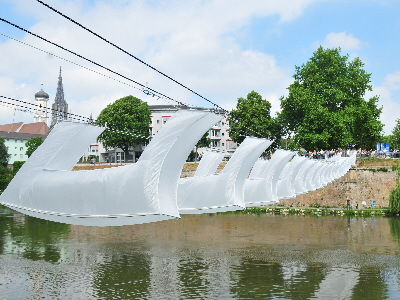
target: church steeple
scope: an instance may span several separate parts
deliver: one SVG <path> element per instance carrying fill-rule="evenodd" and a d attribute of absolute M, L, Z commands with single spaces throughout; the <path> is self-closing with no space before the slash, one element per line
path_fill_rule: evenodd
<path fill-rule="evenodd" d="M 53 126 L 59 122 L 63 120 L 68 120 L 68 105 L 64 98 L 64 94 L 62 80 L 61 71 L 61 67 L 60 65 L 60 70 L 58 80 L 56 98 L 55 96 L 55 101 L 52 105 L 52 119 L 51 126 Z"/>

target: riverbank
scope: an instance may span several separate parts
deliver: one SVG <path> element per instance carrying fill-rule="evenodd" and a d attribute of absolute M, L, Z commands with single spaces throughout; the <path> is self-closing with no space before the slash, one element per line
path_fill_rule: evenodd
<path fill-rule="evenodd" d="M 243 210 L 239 210 L 235 211 L 218 213 L 219 214 L 254 214 L 258 215 L 265 214 L 290 215 L 306 215 L 329 216 L 349 216 L 364 217 L 387 216 L 393 216 L 387 208 L 377 209 L 360 209 L 354 210 L 352 209 L 348 210 L 343 208 L 327 208 L 305 207 L 293 207 L 271 206 L 267 206 L 263 207 L 250 207 Z"/>

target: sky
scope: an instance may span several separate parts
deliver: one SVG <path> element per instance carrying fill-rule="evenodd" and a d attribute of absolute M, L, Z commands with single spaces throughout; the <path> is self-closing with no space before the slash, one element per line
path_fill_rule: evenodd
<path fill-rule="evenodd" d="M 366 93 L 365 99 L 379 95 L 379 105 L 382 109 L 381 120 L 384 125 L 384 134 L 390 134 L 400 113 L 400 1 L 394 0 L 249 0 L 245 1 L 231 0 L 210 1 L 204 0 L 183 1 L 179 0 L 146 1 L 126 0 L 103 1 L 91 0 L 42 0 L 54 8 L 141 60 L 216 104 L 228 110 L 235 108 L 237 100 L 254 90 L 272 104 L 272 116 L 280 110 L 280 97 L 288 95 L 288 87 L 293 81 L 295 67 L 307 63 L 319 46 L 326 48 L 341 47 L 341 55 L 349 55 L 350 60 L 359 57 L 364 64 L 364 69 L 371 74 L 371 83 L 373 90 Z M 49 96 L 49 106 L 54 103 L 60 66 L 62 70 L 64 94 L 70 110 L 74 114 L 96 118 L 103 108 L 122 97 L 132 95 L 152 105 L 163 104 L 177 104 L 174 101 L 145 94 L 142 87 L 131 81 L 135 81 L 177 101 L 194 106 L 213 107 L 210 103 L 64 18 L 35 0 L 0 0 L 0 17 L 109 69 L 102 68 L 1 21 L 0 26 L 0 63 L 0 95 L 35 104 L 34 94 L 42 88 Z M 33 115 L 4 105 L 0 105 L 0 124 L 15 122 L 33 123 Z M 122 74 L 126 79 L 114 73 Z"/>

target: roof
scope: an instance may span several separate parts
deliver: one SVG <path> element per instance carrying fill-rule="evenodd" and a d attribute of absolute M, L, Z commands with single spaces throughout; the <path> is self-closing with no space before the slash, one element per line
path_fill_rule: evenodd
<path fill-rule="evenodd" d="M 0 125 L 0 131 L 11 132 L 15 132 L 19 130 L 22 126 L 24 123 L 22 122 L 18 122 L 20 123 L 14 123 L 10 124 Z"/>
<path fill-rule="evenodd" d="M 35 98 L 47 98 L 48 100 L 49 96 L 49 95 L 41 89 L 39 92 L 35 93 Z"/>
<path fill-rule="evenodd" d="M 49 128 L 45 122 L 39 122 L 35 123 L 25 124 L 22 122 L 17 122 L 19 123 L 14 123 L 10 124 L 0 125 L 0 131 L 5 132 L 23 133 L 32 134 L 47 135 L 49 130 Z"/>
<path fill-rule="evenodd" d="M 28 140 L 34 137 L 42 137 L 43 140 L 45 140 L 47 136 L 48 135 L 34 134 L 24 133 L 12 132 L 8 132 L 0 131 L 0 137 L 2 137 L 5 139 L 13 139 L 18 140 L 16 139 L 23 140 Z"/>
<path fill-rule="evenodd" d="M 19 133 L 40 134 L 43 135 L 47 135 L 49 130 L 49 128 L 45 122 L 38 122 L 36 123 L 24 124 L 20 130 L 19 129 Z"/>

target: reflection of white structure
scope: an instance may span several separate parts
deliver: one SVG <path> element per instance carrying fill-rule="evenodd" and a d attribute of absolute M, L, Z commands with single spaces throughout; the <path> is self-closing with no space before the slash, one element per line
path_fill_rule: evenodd
<path fill-rule="evenodd" d="M 348 267 L 344 266 L 345 267 L 334 269 L 328 273 L 322 282 L 320 283 L 319 288 L 313 295 L 315 299 L 351 299 L 353 295 L 353 289 L 357 283 L 359 278 L 359 273 L 355 271 Z"/>

